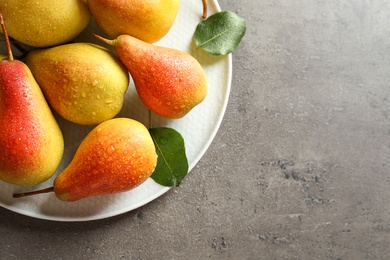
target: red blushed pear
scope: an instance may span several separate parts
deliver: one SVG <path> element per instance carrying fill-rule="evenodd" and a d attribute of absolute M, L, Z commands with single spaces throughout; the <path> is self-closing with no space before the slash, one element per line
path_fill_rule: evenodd
<path fill-rule="evenodd" d="M 64 148 L 64 142 L 62 133 L 38 85 L 27 66 L 23 62 L 13 59 L 11 48 L 4 22 L 2 14 L 0 14 L 0 19 L 3 32 L 5 37 L 8 54 L 7 59 L 0 59 L 0 180 L 13 184 L 24 186 L 30 186 L 38 184 L 47 180 L 55 173 L 61 161 Z"/>
<path fill-rule="evenodd" d="M 148 130 L 144 125 L 135 120 L 127 118 L 116 118 L 105 121 L 97 126 L 87 135 L 78 148 L 72 161 L 55 179 L 53 187 L 36 191 L 18 194 L 14 194 L 15 198 L 54 191 L 55 195 L 61 200 L 70 202 L 79 200 L 88 197 L 122 192 L 127 191 L 136 187 L 148 179 L 153 172 L 157 163 L 157 159 L 156 148 Z"/>
<path fill-rule="evenodd" d="M 104 42 L 115 47 L 115 50 L 119 58 L 129 71 L 133 79 L 138 95 L 146 106 L 155 113 L 163 117 L 173 119 L 183 117 L 192 109 L 199 104 L 205 99 L 207 92 L 207 80 L 206 75 L 200 63 L 194 57 L 187 53 L 182 51 L 170 48 L 158 46 L 144 42 L 128 35 L 122 35 L 113 40 L 105 39 L 97 35 L 94 36 Z"/>

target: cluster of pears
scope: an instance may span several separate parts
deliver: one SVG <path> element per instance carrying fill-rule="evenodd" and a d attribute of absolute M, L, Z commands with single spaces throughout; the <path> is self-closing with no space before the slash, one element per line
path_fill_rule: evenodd
<path fill-rule="evenodd" d="M 173 119 L 183 117 L 194 107 L 203 101 L 207 92 L 206 76 L 199 62 L 189 54 L 175 49 L 152 45 L 166 34 L 174 23 L 179 7 L 179 0 L 155 0 L 151 1 L 135 0 L 69 0 L 65 1 L 51 0 L 34 1 L 30 0 L 1 0 L 0 5 L 1 30 L 6 41 L 7 55 L 0 56 L 0 180 L 16 185 L 31 186 L 47 181 L 58 170 L 64 151 L 64 141 L 61 130 L 53 115 L 52 110 L 67 120 L 80 125 L 95 125 L 94 129 L 83 140 L 69 165 L 55 178 L 53 186 L 43 192 L 54 191 L 60 200 L 73 201 L 86 197 L 126 191 L 143 183 L 153 172 L 157 163 L 157 157 L 153 141 L 148 130 L 143 124 L 128 118 L 114 118 L 122 108 L 125 94 L 129 85 L 130 74 L 140 98 L 149 109 L 160 116 Z M 102 46 L 86 42 L 70 43 L 88 24 L 92 15 L 105 34 L 114 39 L 109 40 L 98 35 L 94 36 L 108 45 L 114 46 L 115 53 Z M 9 36 L 23 44 L 38 48 L 29 52 L 24 62 L 13 59 Z M 21 197 L 27 194 L 18 194 L 13 197 Z M 28 34 L 24 28 L 29 28 Z"/>

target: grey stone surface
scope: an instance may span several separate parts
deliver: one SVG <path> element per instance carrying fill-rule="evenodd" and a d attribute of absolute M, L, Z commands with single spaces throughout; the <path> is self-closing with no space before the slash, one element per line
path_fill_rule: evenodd
<path fill-rule="evenodd" d="M 390 259 L 390 177 L 389 170 L 390 144 L 390 2 L 384 0 L 368 1 L 342 0 L 269 0 L 220 0 L 221 9 L 234 11 L 246 20 L 248 28 L 245 39 L 233 55 L 234 65 L 231 97 L 222 125 L 209 150 L 179 188 L 173 189 L 158 199 L 134 211 L 108 219 L 79 223 L 50 222 L 31 218 L 0 208 L 0 259 L 236 259 Z"/>

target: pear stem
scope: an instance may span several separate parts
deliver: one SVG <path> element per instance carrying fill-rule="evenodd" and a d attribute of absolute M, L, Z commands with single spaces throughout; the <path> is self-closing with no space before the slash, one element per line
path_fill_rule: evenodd
<path fill-rule="evenodd" d="M 202 18 L 205 19 L 207 18 L 208 9 L 207 0 L 202 0 L 203 6 L 203 13 Z"/>
<path fill-rule="evenodd" d="M 34 195 L 45 193 L 54 192 L 54 187 L 50 187 L 48 188 L 47 188 L 39 190 L 29 192 L 21 193 L 17 193 L 13 194 L 13 198 L 18 198 Z"/>
<path fill-rule="evenodd" d="M 11 48 L 11 45 L 6 28 L 3 15 L 0 12 L 0 20 L 1 26 L 4 36 L 5 39 L 7 52 L 8 56 L 8 60 L 10 61 L 14 60 Z"/>
<path fill-rule="evenodd" d="M 93 36 L 99 40 L 109 45 L 114 46 L 115 44 L 114 45 L 114 40 L 111 40 L 104 38 L 101 36 L 94 33 L 93 32 Z"/>

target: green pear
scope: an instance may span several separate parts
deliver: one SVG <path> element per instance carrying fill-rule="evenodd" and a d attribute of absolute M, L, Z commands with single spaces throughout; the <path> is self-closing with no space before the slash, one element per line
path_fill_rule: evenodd
<path fill-rule="evenodd" d="M 17 198 L 41 193 L 54 192 L 59 199 L 65 201 L 76 201 L 88 197 L 122 192 L 130 190 L 138 186 L 148 179 L 154 171 L 157 163 L 157 159 L 156 148 L 148 130 L 144 125 L 135 120 L 127 118 L 116 118 L 105 121 L 94 128 L 85 138 L 81 143 L 75 154 L 73 159 L 70 163 L 55 179 L 52 187 L 36 191 L 18 194 L 14 194 L 13 197 Z"/>
<path fill-rule="evenodd" d="M 0 0 L 0 9 L 7 22 L 7 28 L 9 36 L 16 40 L 27 45 L 35 47 L 47 47 L 62 44 L 70 41 L 83 31 L 89 23 L 91 16 L 87 5 L 84 0 Z"/>
<path fill-rule="evenodd" d="M 182 51 L 170 48 L 158 46 L 147 43 L 128 35 L 122 35 L 113 40 L 108 40 L 96 35 L 94 36 L 108 44 L 115 46 L 115 50 L 119 58 L 129 71 L 133 79 L 139 97 L 148 108 L 155 113 L 163 117 L 170 118 L 180 118 L 184 116 L 192 109 L 199 104 L 205 99 L 207 92 L 207 80 L 206 75 L 200 63 L 194 57 L 187 53 Z"/>
<path fill-rule="evenodd" d="M 2 54 L 0 54 L 0 61 L 4 59 L 7 59 L 7 56 Z"/>
<path fill-rule="evenodd" d="M 180 0 L 102 0 L 87 0 L 88 6 L 97 24 L 109 37 L 114 38 L 122 34 L 128 34 L 147 42 L 152 43 L 157 41 L 167 34 L 173 25 L 179 10 L 180 4 Z"/>
<path fill-rule="evenodd" d="M 55 111 L 64 118 L 72 122 L 83 125 L 93 125 L 112 118 L 118 114 L 123 105 L 124 95 L 128 88 L 129 82 L 129 74 L 127 70 L 120 61 L 113 53 L 102 47 L 91 43 L 71 43 L 45 49 L 39 49 L 29 52 L 26 58 L 26 64 L 28 65 L 41 88 L 48 102 Z"/>
<path fill-rule="evenodd" d="M 10 45 L 4 22 L 3 17 L 0 13 L 0 18 L 7 45 L 8 55 L 6 59 L 0 59 L 0 175 L 0 180 L 13 184 L 24 186 L 30 186 L 38 184 L 47 180 L 55 173 L 62 159 L 64 148 L 64 142 L 62 133 L 38 85 L 29 69 L 23 62 L 13 59 Z"/>

